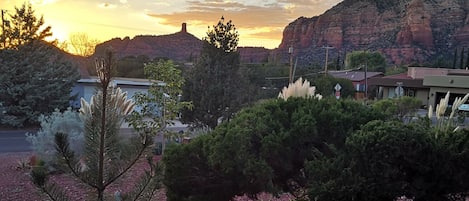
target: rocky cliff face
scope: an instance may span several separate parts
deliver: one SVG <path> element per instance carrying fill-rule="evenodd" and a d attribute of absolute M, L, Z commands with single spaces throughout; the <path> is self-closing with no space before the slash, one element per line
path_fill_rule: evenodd
<path fill-rule="evenodd" d="M 202 41 L 186 31 L 185 24 L 183 24 L 181 31 L 173 34 L 157 36 L 137 36 L 132 39 L 128 37 L 122 39 L 118 38 L 110 40 L 96 46 L 95 55 L 102 55 L 107 47 L 111 46 L 116 53 L 117 58 L 118 57 L 146 55 L 150 58 L 160 57 L 161 58 L 169 58 L 176 61 L 189 61 L 193 58 L 196 58 L 200 52 L 202 45 Z"/>
<path fill-rule="evenodd" d="M 202 41 L 188 32 L 187 31 L 185 23 L 183 23 L 182 26 L 181 31 L 173 34 L 157 36 L 137 36 L 132 39 L 128 37 L 123 39 L 117 38 L 110 40 L 96 46 L 95 52 L 92 56 L 93 58 L 99 55 L 103 55 L 106 48 L 107 47 L 111 46 L 116 53 L 117 58 L 121 58 L 127 56 L 134 56 L 145 55 L 152 59 L 155 58 L 168 58 L 172 60 L 180 62 L 195 61 L 198 57 L 202 48 Z M 259 47 L 239 47 L 240 58 L 242 62 L 253 63 L 257 63 L 265 60 L 266 62 L 271 50 Z"/>
<path fill-rule="evenodd" d="M 464 0 L 345 0 L 320 16 L 309 18 L 302 17 L 289 24 L 284 31 L 282 41 L 275 53 L 279 56 L 285 58 L 291 45 L 294 49 L 294 55 L 299 57 L 302 63 L 324 62 L 325 50 L 321 47 L 330 46 L 334 48 L 329 51 L 329 58 L 333 59 L 353 50 L 376 50 L 385 54 L 389 62 L 397 64 L 408 64 L 414 62 L 424 63 L 431 62 L 436 58 L 442 56 L 451 60 L 455 48 L 461 48 L 469 44 L 469 1 Z"/>

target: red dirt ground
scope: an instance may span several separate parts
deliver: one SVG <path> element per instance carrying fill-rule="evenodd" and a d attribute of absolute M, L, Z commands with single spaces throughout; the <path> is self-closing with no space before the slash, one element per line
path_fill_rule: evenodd
<path fill-rule="evenodd" d="M 28 152 L 22 152 L 18 153 L 8 153 L 0 154 L 0 201 L 40 201 L 49 200 L 45 194 L 41 193 L 39 189 L 35 187 L 30 178 L 30 169 L 22 165 L 27 165 L 32 154 Z M 94 200 L 86 197 L 87 192 L 92 192 L 86 186 L 78 181 L 73 177 L 66 174 L 59 174 L 51 176 L 50 181 L 54 182 L 66 190 L 67 193 L 71 200 Z M 125 192 L 134 186 L 131 185 L 125 185 L 125 183 L 134 184 L 138 177 L 137 175 L 141 174 L 146 167 L 147 164 L 142 160 L 131 170 L 114 184 L 107 189 L 106 196 L 112 196 L 115 191 L 118 190 Z M 285 195 L 280 198 L 275 198 L 268 194 L 260 194 L 257 201 L 285 201 L 294 200 L 291 196 Z M 160 190 L 152 200 L 157 201 L 166 201 L 164 190 Z M 241 197 L 236 197 L 233 201 L 253 201 L 245 196 Z"/>

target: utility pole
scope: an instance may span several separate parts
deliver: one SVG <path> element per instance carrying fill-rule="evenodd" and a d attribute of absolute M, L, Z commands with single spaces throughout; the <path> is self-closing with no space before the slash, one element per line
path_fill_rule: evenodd
<path fill-rule="evenodd" d="M 6 10 L 1 9 L 2 26 L 2 38 L 1 38 L 3 43 L 3 47 L 4 49 L 6 45 L 5 30 L 5 22 L 4 15 L 6 11 Z"/>
<path fill-rule="evenodd" d="M 335 47 L 327 46 L 323 46 L 322 48 L 326 49 L 325 65 L 325 76 L 327 76 L 328 72 L 328 55 L 329 49 L 333 49 Z"/>
<path fill-rule="evenodd" d="M 293 83 L 293 45 L 291 45 L 288 50 L 288 53 L 290 57 L 290 62 L 289 77 L 289 83 Z"/>
<path fill-rule="evenodd" d="M 368 68 L 367 70 L 368 66 L 368 57 L 367 50 L 364 51 L 366 60 L 365 61 L 365 70 L 364 74 L 365 82 L 365 98 L 367 101 L 368 97 L 368 81 L 367 74 Z"/>
<path fill-rule="evenodd" d="M 364 97 L 367 101 L 368 97 L 368 80 L 367 76 L 368 66 L 368 59 L 369 47 L 365 47 L 362 53 L 365 58 L 365 62 L 364 77 L 365 86 L 364 87 L 364 91 L 365 97 Z M 360 46 L 365 46 L 368 44 L 360 44 Z"/>

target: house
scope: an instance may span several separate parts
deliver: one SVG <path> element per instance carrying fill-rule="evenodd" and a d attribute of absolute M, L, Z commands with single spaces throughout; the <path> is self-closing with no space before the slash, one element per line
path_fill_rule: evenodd
<path fill-rule="evenodd" d="M 457 97 L 463 96 L 467 93 L 469 93 L 469 70 L 465 69 L 430 68 L 424 67 L 409 67 L 407 72 L 399 74 L 381 77 L 376 77 L 369 80 L 369 86 L 376 86 L 378 90 L 378 94 L 377 98 L 394 98 L 402 96 L 408 96 L 418 98 L 422 103 L 422 107 L 426 107 L 430 105 L 434 106 L 445 96 L 448 91 L 450 92 L 450 103 Z"/>
<path fill-rule="evenodd" d="M 370 93 L 370 87 L 369 80 L 373 78 L 379 77 L 383 77 L 384 76 L 382 72 L 372 72 L 356 71 L 352 71 L 346 70 L 348 71 L 328 71 L 328 74 L 336 78 L 341 78 L 346 79 L 352 81 L 352 83 L 356 91 L 355 96 L 356 99 L 363 99 L 365 96 L 365 85 L 367 85 L 368 90 L 367 90 L 369 95 Z M 366 76 L 367 79 L 365 79 L 365 74 Z"/>
<path fill-rule="evenodd" d="M 87 101 L 90 101 L 92 95 L 94 95 L 97 89 L 96 89 L 98 82 L 98 77 L 89 77 L 87 78 L 83 78 L 78 80 L 76 85 L 72 89 L 71 95 L 75 97 L 71 102 L 72 108 L 80 108 L 80 99 L 83 98 Z M 113 78 L 111 84 L 117 87 L 120 87 L 123 92 L 127 92 L 127 98 L 131 99 L 134 95 L 139 92 L 143 93 L 147 93 L 148 88 L 153 84 L 147 79 L 131 78 L 127 78 L 117 77 Z M 160 80 L 156 82 L 163 84 Z"/>

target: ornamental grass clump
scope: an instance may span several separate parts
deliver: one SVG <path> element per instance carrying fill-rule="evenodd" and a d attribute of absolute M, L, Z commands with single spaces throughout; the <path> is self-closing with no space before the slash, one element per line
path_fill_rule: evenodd
<path fill-rule="evenodd" d="M 469 97 L 469 93 L 467 94 L 463 97 L 456 97 L 456 98 L 451 106 L 451 112 L 448 117 L 446 114 L 447 110 L 449 106 L 449 102 L 450 92 L 448 91 L 444 98 L 440 99 L 440 102 L 436 105 L 435 110 L 435 115 L 437 119 L 437 121 L 436 128 L 440 131 L 447 131 L 451 129 L 455 129 L 453 130 L 456 131 L 460 128 L 456 126 L 456 118 L 458 113 L 459 107 L 467 101 Z M 433 117 L 433 107 L 430 105 L 428 113 L 428 117 L 431 118 Z"/>
<path fill-rule="evenodd" d="M 303 82 L 303 78 L 299 78 L 295 83 L 290 83 L 288 87 L 284 87 L 277 97 L 286 100 L 290 97 L 301 97 L 310 98 L 310 97 L 318 99 L 322 99 L 322 95 L 318 94 L 315 94 L 316 88 L 315 86 L 311 86 L 309 81 L 305 79 Z"/>

